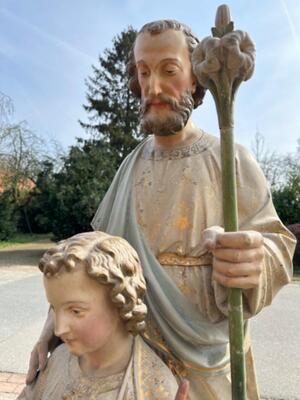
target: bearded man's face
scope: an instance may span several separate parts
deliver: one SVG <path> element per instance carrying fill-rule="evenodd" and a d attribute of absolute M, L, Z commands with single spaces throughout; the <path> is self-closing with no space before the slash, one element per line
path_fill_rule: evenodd
<path fill-rule="evenodd" d="M 139 84 L 141 89 L 141 122 L 143 130 L 147 133 L 152 133 L 159 136 L 163 136 L 175 134 L 183 129 L 187 123 L 193 109 L 194 103 L 192 96 L 196 88 L 196 80 L 192 72 L 192 69 L 189 50 L 187 46 L 186 39 L 182 32 L 170 29 L 154 36 L 149 33 L 142 33 L 138 35 L 134 49 L 134 53 Z"/>

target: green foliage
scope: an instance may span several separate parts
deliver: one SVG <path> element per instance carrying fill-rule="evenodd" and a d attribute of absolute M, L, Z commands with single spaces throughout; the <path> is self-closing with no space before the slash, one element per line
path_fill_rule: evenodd
<path fill-rule="evenodd" d="M 300 172 L 299 175 L 291 177 L 286 185 L 272 192 L 273 200 L 276 209 L 279 216 L 284 224 L 287 225 L 296 223 L 300 222 Z"/>
<path fill-rule="evenodd" d="M 91 230 L 90 223 L 93 216 L 100 202 L 108 188 L 113 178 L 117 167 L 115 158 L 109 147 L 105 146 L 102 141 L 90 140 L 83 142 L 81 147 L 72 147 L 70 153 L 66 158 L 63 170 L 56 177 L 56 195 L 57 207 L 55 211 L 55 218 L 56 222 L 53 226 L 52 231 L 57 238 L 65 237 L 83 231 Z"/>
<path fill-rule="evenodd" d="M 12 196 L 10 192 L 7 191 L 0 194 L 0 222 L 1 220 L 0 227 L 0 241 L 8 240 L 14 235 L 17 229 L 17 225 L 18 219 L 16 212 L 15 207 Z"/>
<path fill-rule="evenodd" d="M 31 226 L 33 232 L 38 233 L 43 233 L 52 232 L 54 220 L 54 213 L 57 207 L 56 184 L 57 186 L 53 162 L 49 161 L 44 161 L 36 180 L 36 185 L 33 191 L 29 193 L 29 196 L 27 206 L 27 213 Z"/>
<path fill-rule="evenodd" d="M 13 226 L 17 220 L 17 228 L 18 232 L 28 232 L 32 234 L 31 219 L 28 213 L 28 204 L 31 199 L 32 189 L 35 185 L 37 177 L 42 169 L 43 161 L 50 158 L 51 150 L 42 138 L 29 129 L 26 121 L 17 122 L 13 121 L 13 113 L 14 109 L 12 100 L 7 96 L 0 92 L 0 184 L 10 195 L 11 201 L 14 206 L 15 217 L 13 220 Z M 57 144 L 52 141 L 52 146 Z M 13 230 L 17 229 L 14 226 Z"/>
<path fill-rule="evenodd" d="M 88 114 L 89 123 L 80 121 L 81 125 L 95 138 L 102 140 L 104 144 L 108 145 L 114 153 L 117 163 L 120 163 L 124 158 L 137 144 L 141 136 L 138 126 L 139 116 L 139 102 L 131 93 L 129 87 L 129 81 L 126 70 L 129 55 L 136 36 L 136 32 L 131 26 L 113 39 L 113 48 L 105 50 L 104 55 L 99 57 L 99 66 L 92 66 L 93 71 L 93 75 L 86 80 L 87 92 L 87 103 L 84 107 Z"/>
<path fill-rule="evenodd" d="M 29 243 L 33 243 L 43 241 L 43 242 L 47 241 L 51 241 L 51 239 L 52 239 L 50 234 L 31 234 L 17 233 L 10 237 L 9 240 L 3 241 L 0 242 L 0 249 L 6 249 L 10 247 L 14 247 L 20 245 Z"/>
<path fill-rule="evenodd" d="M 300 223 L 295 223 L 297 224 L 292 224 L 287 226 L 289 230 L 293 233 L 297 241 L 294 255 L 293 260 L 294 268 L 294 272 L 299 273 L 300 273 Z"/>
<path fill-rule="evenodd" d="M 273 200 L 276 210 L 283 223 L 286 225 L 300 222 L 300 138 L 298 141 L 298 145 L 297 150 L 293 153 L 282 155 L 274 151 L 269 151 L 265 146 L 265 138 L 257 130 L 253 144 L 252 149 L 268 181 L 271 188 Z"/>
<path fill-rule="evenodd" d="M 272 192 L 274 204 L 279 216 L 285 225 L 294 224 L 300 222 L 300 148 L 299 146 L 296 153 L 285 156 L 282 163 L 284 170 L 282 173 L 285 177 L 284 183 L 278 186 L 274 186 Z"/>
<path fill-rule="evenodd" d="M 45 232 L 49 231 L 53 232 L 55 239 L 61 239 L 75 234 L 79 232 L 91 230 L 90 223 L 93 216 L 100 202 L 107 190 L 113 178 L 117 167 L 115 158 L 109 147 L 104 145 L 101 140 L 78 140 L 78 145 L 71 147 L 69 154 L 64 159 L 64 164 L 62 169 L 58 172 L 54 172 L 52 164 L 45 164 L 44 169 L 40 174 L 37 180 L 37 184 L 29 205 L 30 210 L 29 212 L 34 232 Z"/>

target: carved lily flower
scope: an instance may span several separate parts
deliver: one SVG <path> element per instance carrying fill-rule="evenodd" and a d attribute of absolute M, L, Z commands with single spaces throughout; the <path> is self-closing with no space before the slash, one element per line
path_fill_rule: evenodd
<path fill-rule="evenodd" d="M 209 79 L 212 79 L 216 83 L 218 76 L 218 72 L 221 68 L 221 60 L 219 60 L 218 53 L 220 48 L 219 45 L 219 38 L 207 37 L 200 42 L 193 52 L 192 56 L 192 60 L 193 70 L 199 82 L 203 87 L 207 88 Z"/>
<path fill-rule="evenodd" d="M 222 80 L 225 72 L 229 84 L 232 84 L 237 79 L 241 81 L 249 79 L 254 71 L 255 47 L 248 34 L 239 30 L 233 31 L 233 22 L 230 21 L 229 10 L 221 21 L 217 19 L 215 28 L 212 27 L 213 37 L 207 37 L 199 43 L 193 53 L 192 59 L 193 69 L 195 74 L 201 85 L 207 88 L 209 87 L 209 81 L 212 80 L 218 88 L 221 78 L 220 71 L 223 71 Z"/>

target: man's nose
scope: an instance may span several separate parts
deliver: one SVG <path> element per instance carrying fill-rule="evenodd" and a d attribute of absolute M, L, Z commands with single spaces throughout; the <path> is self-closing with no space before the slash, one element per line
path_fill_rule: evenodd
<path fill-rule="evenodd" d="M 54 332 L 56 336 L 61 337 L 65 334 L 69 332 L 69 328 L 67 318 L 66 318 L 62 315 L 55 315 Z"/>
<path fill-rule="evenodd" d="M 162 93 L 161 85 L 161 81 L 159 77 L 158 77 L 154 74 L 152 74 L 149 79 L 149 91 L 148 95 L 153 96 L 157 96 Z"/>

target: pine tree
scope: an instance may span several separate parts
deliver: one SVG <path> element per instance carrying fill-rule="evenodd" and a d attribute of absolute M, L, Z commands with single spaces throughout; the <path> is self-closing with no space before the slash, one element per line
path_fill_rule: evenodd
<path fill-rule="evenodd" d="M 88 123 L 80 121 L 81 125 L 92 135 L 87 139 L 77 139 L 77 144 L 71 147 L 67 155 L 61 159 L 63 165 L 59 171 L 55 173 L 51 164 L 45 164 L 37 182 L 35 192 L 31 199 L 29 212 L 34 222 L 34 229 L 42 233 L 44 229 L 51 230 L 56 239 L 62 239 L 79 232 L 90 230 L 90 222 L 100 202 L 108 189 L 118 167 L 127 154 L 136 146 L 141 137 L 138 126 L 139 116 L 139 101 L 130 93 L 126 67 L 131 48 L 137 34 L 132 28 L 128 28 L 115 38 L 111 49 L 106 49 L 103 55 L 99 57 L 99 67 L 92 66 L 93 74 L 86 80 L 87 90 L 87 105 L 83 105 L 88 115 Z"/>
<path fill-rule="evenodd" d="M 75 234 L 79 232 L 91 230 L 90 223 L 100 202 L 107 190 L 113 178 L 116 168 L 115 159 L 105 146 L 104 148 L 100 141 L 77 139 L 77 145 L 71 147 L 68 155 L 63 157 L 63 165 L 59 172 L 54 172 L 52 163 L 44 163 L 43 169 L 38 177 L 37 182 L 29 207 L 29 213 L 33 223 L 33 229 L 38 232 L 52 231 L 56 240 L 62 239 Z"/>
<path fill-rule="evenodd" d="M 88 114 L 88 123 L 80 121 L 81 126 L 83 127 L 92 135 L 93 139 L 97 139 L 101 141 L 104 147 L 108 147 L 115 157 L 118 165 L 122 160 L 137 144 L 141 136 L 138 126 L 139 114 L 139 102 L 130 92 L 126 66 L 131 48 L 136 36 L 136 32 L 131 26 L 113 39 L 113 48 L 104 50 L 104 55 L 99 56 L 99 66 L 92 66 L 93 74 L 86 80 L 87 92 L 87 105 L 83 106 Z"/>

